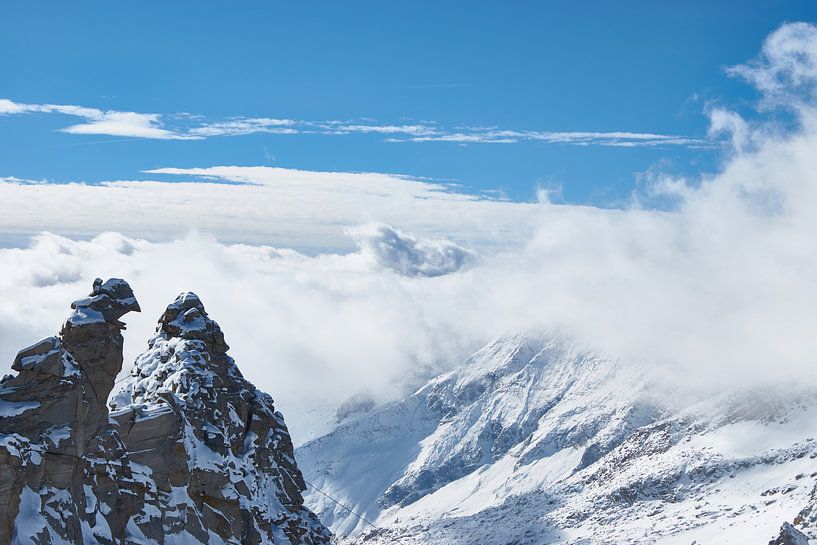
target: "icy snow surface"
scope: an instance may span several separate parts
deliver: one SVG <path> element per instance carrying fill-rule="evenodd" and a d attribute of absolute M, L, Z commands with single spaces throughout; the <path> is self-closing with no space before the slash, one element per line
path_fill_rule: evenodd
<path fill-rule="evenodd" d="M 564 340 L 526 335 L 504 337 L 481 350 L 453 372 L 433 380 L 412 396 L 350 419 L 328 434 L 304 445 L 295 453 L 303 473 L 315 485 L 384 529 L 375 530 L 312 489 L 306 501 L 345 543 L 476 544 L 625 543 L 766 543 L 805 506 L 817 475 L 817 392 L 792 388 L 784 398 L 762 391 L 717 395 L 681 409 L 664 402 L 644 366 L 612 361 L 581 350 Z"/>

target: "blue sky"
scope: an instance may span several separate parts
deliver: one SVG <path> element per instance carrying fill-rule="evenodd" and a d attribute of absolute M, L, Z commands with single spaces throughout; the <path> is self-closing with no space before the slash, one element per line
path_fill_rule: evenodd
<path fill-rule="evenodd" d="M 639 173 L 657 165 L 668 172 L 691 173 L 716 168 L 718 144 L 707 140 L 706 104 L 723 103 L 747 113 L 755 97 L 749 87 L 724 75 L 723 68 L 755 57 L 765 36 L 787 20 L 817 21 L 815 2 L 409 2 L 400 4 L 380 2 L 245 2 L 238 8 L 219 2 L 84 3 L 85 9 L 61 2 L 44 2 L 35 11 L 28 2 L 13 1 L 2 4 L 0 97 L 19 105 L 69 105 L 108 111 L 159 114 L 150 124 L 170 132 L 171 138 L 154 138 L 95 128 L 62 132 L 88 120 L 56 111 L 0 116 L 0 176 L 64 182 L 171 178 L 141 172 L 155 168 L 265 165 L 309 170 L 389 172 L 459 182 L 469 191 L 497 190 L 515 200 L 533 200 L 538 186 L 561 187 L 564 202 L 611 205 L 627 197 Z M 225 125 L 260 118 L 281 121 L 264 125 L 265 132 L 228 136 Z M 206 127 L 223 135 L 188 140 L 196 127 Z M 621 147 L 621 135 L 575 133 L 625 133 L 641 134 Z"/>

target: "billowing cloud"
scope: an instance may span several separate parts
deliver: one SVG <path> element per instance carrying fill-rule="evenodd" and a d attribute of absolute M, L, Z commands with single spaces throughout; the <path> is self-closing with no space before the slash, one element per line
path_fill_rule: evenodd
<path fill-rule="evenodd" d="M 470 266 L 477 261 L 477 253 L 445 239 L 419 240 L 413 236 L 383 224 L 369 224 L 349 231 L 363 253 L 369 256 L 377 263 L 386 268 L 407 276 L 420 276 L 431 277 L 449 274 Z"/>
<path fill-rule="evenodd" d="M 796 130 L 774 131 L 776 120 L 747 122 L 733 113 L 716 120 L 721 131 L 740 130 L 747 145 L 728 150 L 719 173 L 689 179 L 655 176 L 645 197 L 667 199 L 675 204 L 667 211 L 636 207 L 620 210 L 542 203 L 526 205 L 472 198 L 429 182 L 375 174 L 346 175 L 232 167 L 161 171 L 180 176 L 210 176 L 213 183 L 201 185 L 127 182 L 95 186 L 0 183 L 0 204 L 18 198 L 1 212 L 30 227 L 42 226 L 53 213 L 55 227 L 66 224 L 85 233 L 102 230 L 107 222 L 147 234 L 153 221 L 158 234 L 166 232 L 170 221 L 188 222 L 195 217 L 204 232 L 254 233 L 253 244 L 226 244 L 201 235 L 150 241 L 108 233 L 84 242 L 43 234 L 24 247 L 0 250 L 0 356 L 7 365 L 16 349 L 53 332 L 71 298 L 86 290 L 95 276 L 120 276 L 132 281 L 145 313 L 131 318 L 126 347 L 129 359 L 140 350 L 163 306 L 181 290 L 196 290 L 222 327 L 245 374 L 276 397 L 298 439 L 318 430 L 314 409 L 337 404 L 360 391 L 374 392 L 379 402 L 402 394 L 429 375 L 448 369 L 482 343 L 506 332 L 538 328 L 565 332 L 582 344 L 610 355 L 656 365 L 679 396 L 739 386 L 767 387 L 777 381 L 817 382 L 814 356 L 817 352 L 817 252 L 813 251 L 817 232 L 817 126 L 803 121 Z M 258 234 L 291 233 L 311 224 L 307 238 L 338 248 L 350 225 L 380 221 L 395 226 L 375 228 L 357 249 L 348 237 L 346 251 L 309 255 L 259 242 Z M 406 272 L 439 268 L 441 237 L 473 250 L 493 232 L 497 242 L 469 266 L 441 275 L 395 274 L 394 264 Z M 784 70 L 807 54 L 796 49 L 774 61 L 780 82 L 794 78 Z M 798 92 L 798 120 L 815 115 L 817 103 Z M 331 228 L 322 233 L 314 218 L 330 218 Z M 298 227 L 273 223 L 278 213 Z M 378 218 L 360 218 L 376 208 Z"/>
<path fill-rule="evenodd" d="M 290 250 L 262 246 L 224 245 L 210 238 L 195 235 L 171 242 L 153 243 L 107 232 L 89 241 L 78 241 L 48 234 L 37 236 L 26 249 L 0 249 L 0 347 L 0 372 L 7 371 L 16 351 L 42 337 L 54 333 L 67 315 L 69 301 L 86 293 L 94 276 L 127 278 L 136 292 L 144 313 L 127 315 L 126 366 L 143 350 L 162 310 L 180 291 L 197 291 L 212 317 L 220 322 L 243 373 L 273 395 L 294 429 L 306 430 L 313 410 L 330 408 L 366 387 L 375 390 L 380 401 L 397 396 L 430 372 L 431 364 L 441 359 L 454 361 L 465 348 L 458 346 L 462 339 L 447 330 L 449 324 L 414 302 L 424 278 L 394 274 L 363 251 L 342 255 L 331 254 L 309 257 Z M 428 271 L 421 262 L 414 265 Z"/>
<path fill-rule="evenodd" d="M 744 79 L 754 85 L 764 98 L 763 106 L 776 107 L 788 107 L 804 105 L 809 110 L 813 105 L 813 101 L 817 96 L 817 38 L 817 27 L 811 24 L 800 22 L 783 25 L 765 40 L 760 56 L 748 63 L 732 67 L 728 71 L 733 75 Z"/>

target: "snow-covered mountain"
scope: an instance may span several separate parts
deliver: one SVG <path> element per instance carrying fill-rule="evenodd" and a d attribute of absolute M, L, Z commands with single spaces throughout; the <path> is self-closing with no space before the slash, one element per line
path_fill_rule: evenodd
<path fill-rule="evenodd" d="M 583 350 L 561 337 L 505 336 L 474 354 L 453 372 L 438 377 L 407 398 L 350 418 L 333 431 L 296 451 L 303 474 L 321 491 L 310 490 L 305 500 L 345 543 L 462 544 L 639 543 L 767 543 L 780 534 L 780 544 L 816 537 L 814 484 L 817 471 L 817 391 L 804 386 L 792 387 L 782 396 L 778 390 L 724 393 L 681 405 L 668 389 L 654 380 L 654 367 L 610 360 Z M 379 527 L 373 528 L 323 494 L 331 496 Z"/>

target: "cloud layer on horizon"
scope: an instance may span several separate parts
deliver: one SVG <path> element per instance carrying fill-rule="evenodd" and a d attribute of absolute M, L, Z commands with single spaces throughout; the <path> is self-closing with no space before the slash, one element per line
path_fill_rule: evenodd
<path fill-rule="evenodd" d="M 317 251 L 349 251 L 356 247 L 346 231 L 362 224 L 377 222 L 393 225 L 425 237 L 451 238 L 478 248 L 499 247 L 523 241 L 531 232 L 531 217 L 536 205 L 480 197 L 457 192 L 453 186 L 389 174 L 316 172 L 267 167 L 239 167 L 223 166 L 206 168 L 167 168 L 151 170 L 147 173 L 182 177 L 180 181 L 121 181 L 98 184 L 32 182 L 11 178 L 0 179 L 0 245 L 20 245 L 28 236 L 45 231 L 72 237 L 90 238 L 104 231 L 115 231 L 128 236 L 162 241 L 181 237 L 192 231 L 200 231 L 229 242 L 242 242 L 295 248 L 313 253 Z"/>

